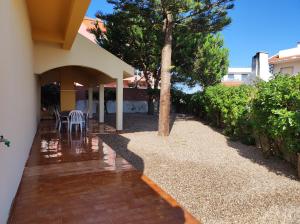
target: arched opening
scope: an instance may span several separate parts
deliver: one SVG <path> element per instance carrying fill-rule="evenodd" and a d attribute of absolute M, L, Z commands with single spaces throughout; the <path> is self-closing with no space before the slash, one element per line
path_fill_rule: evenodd
<path fill-rule="evenodd" d="M 41 90 L 41 104 L 44 110 L 50 110 L 55 107 L 59 108 L 62 111 L 70 111 L 75 109 L 83 111 L 88 111 L 90 118 L 98 119 L 100 123 L 104 122 L 104 113 L 105 109 L 104 96 L 104 85 L 115 82 L 120 83 L 118 80 L 98 70 L 92 68 L 81 66 L 63 66 L 45 72 L 39 75 L 40 76 Z M 117 112 L 116 114 L 117 118 L 117 129 L 122 130 L 122 120 L 118 127 L 118 117 L 122 119 L 123 115 Z M 122 85 L 118 85 L 117 91 L 121 91 L 123 96 L 123 89 Z M 117 104 L 122 108 L 122 99 L 120 96 Z"/>

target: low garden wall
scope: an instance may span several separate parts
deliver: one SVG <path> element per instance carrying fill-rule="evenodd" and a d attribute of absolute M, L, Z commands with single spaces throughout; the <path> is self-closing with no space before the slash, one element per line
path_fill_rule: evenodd
<path fill-rule="evenodd" d="M 148 111 L 148 103 L 147 101 L 131 100 L 130 101 L 124 100 L 123 103 L 123 112 L 126 113 L 147 113 Z M 109 100 L 105 102 L 106 106 L 106 112 L 109 113 L 116 113 L 116 104 L 115 100 Z M 76 109 L 79 110 L 84 111 L 88 109 L 88 100 L 77 100 L 76 103 Z M 97 114 L 98 108 L 98 103 L 97 101 L 93 101 L 92 113 L 95 114 Z"/>
<path fill-rule="evenodd" d="M 148 111 L 148 102 L 146 101 L 133 101 L 135 100 L 128 101 L 124 100 L 126 101 L 123 101 L 123 112 L 126 113 L 147 113 Z M 115 113 L 116 111 L 116 102 L 110 100 L 106 102 L 107 113 Z"/>

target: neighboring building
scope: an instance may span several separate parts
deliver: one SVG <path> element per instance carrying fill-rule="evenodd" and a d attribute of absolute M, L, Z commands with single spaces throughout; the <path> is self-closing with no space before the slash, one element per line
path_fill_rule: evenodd
<path fill-rule="evenodd" d="M 295 48 L 287 49 L 279 51 L 276 55 L 272 56 L 269 59 L 268 53 L 264 52 L 258 52 L 253 56 L 252 61 L 252 68 L 229 68 L 228 75 L 225 76 L 222 81 L 224 85 L 231 86 L 237 86 L 243 83 L 247 84 L 251 84 L 257 79 L 261 79 L 268 82 L 273 75 L 277 73 L 288 74 L 292 75 L 300 73 L 300 41 Z"/>
<path fill-rule="evenodd" d="M 134 88 L 143 89 L 147 89 L 147 83 L 145 78 L 138 75 L 135 75 L 135 76 L 127 78 L 123 80 L 123 88 Z M 116 87 L 116 83 L 114 82 L 106 84 L 105 83 L 105 88 L 114 88 Z"/>
<path fill-rule="evenodd" d="M 268 53 L 264 52 L 258 52 L 253 56 L 252 61 L 252 75 L 250 83 L 251 82 L 252 82 L 259 79 L 265 81 L 269 81 L 272 76 L 272 73 L 270 73 L 270 70 L 268 62 Z"/>
<path fill-rule="evenodd" d="M 280 73 L 293 75 L 294 74 L 300 73 L 300 42 L 297 42 L 297 47 L 289 49 L 282 50 L 280 51 L 275 55 L 269 58 L 269 62 L 271 70 L 273 74 Z"/>
<path fill-rule="evenodd" d="M 269 70 L 268 57 L 268 53 L 262 52 L 257 52 L 252 58 L 252 66 L 247 68 L 230 68 L 228 69 L 228 73 L 227 75 L 223 77 L 222 82 L 224 85 L 229 86 L 238 86 L 242 84 L 253 84 L 256 80 L 260 79 L 266 81 L 268 81 L 272 76 L 272 75 Z"/>
<path fill-rule="evenodd" d="M 244 83 L 248 84 L 252 73 L 252 69 L 250 68 L 229 68 L 228 70 L 228 74 L 223 77 L 222 83 L 227 86 L 236 86 L 240 85 Z"/>
<path fill-rule="evenodd" d="M 98 27 L 102 30 L 101 31 L 105 33 L 107 31 L 105 26 L 104 25 L 103 21 L 97 18 L 96 19 L 87 17 L 85 16 L 82 23 L 89 29 L 91 29 L 95 28 L 96 23 L 98 23 Z"/>

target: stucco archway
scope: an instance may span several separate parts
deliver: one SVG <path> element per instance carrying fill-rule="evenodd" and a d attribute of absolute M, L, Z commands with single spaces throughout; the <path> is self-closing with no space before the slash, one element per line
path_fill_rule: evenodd
<path fill-rule="evenodd" d="M 39 74 L 41 86 L 49 83 L 58 82 L 60 83 L 60 107 L 62 111 L 67 111 L 72 110 L 76 108 L 76 88 L 74 83 L 78 83 L 82 84 L 86 88 L 88 88 L 88 109 L 91 119 L 93 112 L 93 90 L 96 86 L 99 90 L 99 104 L 98 112 L 99 122 L 104 122 L 104 84 L 113 82 L 117 82 L 117 91 L 122 97 L 117 98 L 116 102 L 118 107 L 122 109 L 116 112 L 117 124 L 117 130 L 122 130 L 122 123 L 123 115 L 122 117 L 123 109 L 122 111 L 123 103 L 123 82 L 118 82 L 119 79 L 115 79 L 107 75 L 102 72 L 92 68 L 81 66 L 71 65 L 73 66 L 64 66 L 57 68 L 52 69 L 41 74 Z M 82 101 L 85 103 L 87 101 Z"/>
<path fill-rule="evenodd" d="M 75 65 L 85 67 L 92 68 L 101 72 L 115 79 L 121 78 L 123 79 L 134 75 L 134 68 L 112 54 L 94 43 L 80 34 L 77 34 L 73 45 L 71 50 L 67 51 L 58 47 L 52 46 L 48 44 L 42 43 L 42 42 L 35 44 L 34 49 L 35 64 L 34 65 L 34 72 L 37 74 L 41 74 L 47 71 L 57 68 L 67 66 L 71 66 Z"/>
<path fill-rule="evenodd" d="M 80 34 L 77 35 L 71 49 L 69 50 L 62 49 L 59 44 L 52 44 L 39 42 L 34 45 L 34 74 L 42 74 L 56 69 L 56 68 L 77 66 L 83 68 L 88 68 L 90 73 L 94 73 L 94 71 L 100 72 L 103 75 L 100 77 L 109 77 L 115 80 L 117 84 L 116 98 L 117 104 L 116 112 L 117 130 L 122 130 L 123 126 L 123 79 L 134 75 L 134 68 L 88 39 Z M 97 86 L 99 83 L 99 91 L 104 93 L 104 86 L 105 80 L 97 80 Z M 70 82 L 66 86 L 66 90 L 70 87 Z M 68 79 L 68 76 L 61 76 L 61 78 Z M 68 91 L 64 91 L 66 95 L 71 94 Z"/>
<path fill-rule="evenodd" d="M 116 78 L 110 76 L 100 71 L 93 68 L 81 66 L 73 65 L 71 66 L 64 66 L 52 69 L 45 72 L 41 74 L 39 74 L 42 86 L 43 84 L 54 82 L 60 82 L 64 80 L 69 80 L 73 82 L 77 82 L 90 87 L 95 87 L 99 85 L 99 83 L 104 84 L 110 83 L 115 81 Z"/>

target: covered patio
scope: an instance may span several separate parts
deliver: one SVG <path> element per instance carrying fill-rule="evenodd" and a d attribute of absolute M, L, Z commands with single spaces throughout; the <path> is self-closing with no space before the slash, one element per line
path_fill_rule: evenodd
<path fill-rule="evenodd" d="M 124 62 L 102 48 L 95 45 L 95 43 L 78 33 L 76 37 L 72 48 L 69 52 L 61 48 L 54 48 L 43 43 L 37 43 L 34 50 L 35 56 L 37 59 L 35 65 L 35 73 L 39 76 L 41 85 L 54 82 L 60 82 L 60 106 L 61 111 L 68 111 L 76 109 L 76 95 L 74 83 L 79 83 L 87 87 L 88 87 L 88 111 L 92 112 L 93 100 L 93 88 L 97 87 L 99 91 L 98 116 L 100 124 L 104 122 L 104 84 L 116 82 L 116 130 L 123 130 L 123 79 L 133 76 L 134 72 L 134 68 Z"/>
<path fill-rule="evenodd" d="M 98 121 L 100 123 L 104 123 L 105 117 L 104 119 L 105 114 L 104 107 L 105 109 L 104 94 L 104 84 L 110 83 L 117 82 L 117 79 L 114 79 L 107 75 L 99 71 L 94 69 L 81 66 L 65 66 L 50 70 L 40 74 L 40 80 L 41 86 L 45 86 L 51 83 L 55 83 L 59 87 L 60 105 L 54 105 L 60 107 L 60 111 L 65 111 L 80 110 L 88 113 L 90 119 L 94 118 L 93 114 L 96 109 Z M 116 111 L 116 127 L 118 130 L 122 130 L 122 122 L 123 116 L 122 116 L 123 88 L 121 89 L 120 85 L 118 85 L 117 90 L 118 94 L 115 95 L 120 96 L 116 99 L 116 103 L 120 109 Z M 85 88 L 88 93 L 87 102 L 82 105 L 78 101 L 77 96 L 79 93 L 84 94 Z M 94 102 L 95 100 L 93 96 L 96 88 L 98 91 L 98 99 Z M 76 86 L 80 84 L 81 88 L 80 92 Z M 94 108 L 97 105 L 98 108 Z"/>

